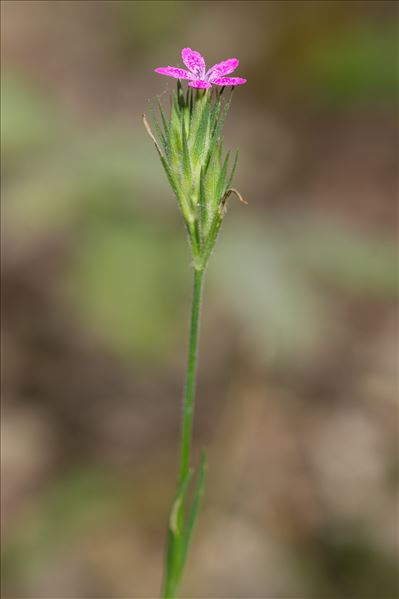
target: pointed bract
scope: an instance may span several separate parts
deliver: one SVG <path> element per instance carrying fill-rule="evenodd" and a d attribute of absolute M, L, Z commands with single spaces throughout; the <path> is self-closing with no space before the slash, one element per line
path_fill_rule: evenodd
<path fill-rule="evenodd" d="M 161 104 L 158 104 L 159 115 L 150 107 L 154 130 L 154 135 L 145 119 L 144 123 L 156 146 L 168 180 L 176 196 L 182 212 L 192 251 L 194 269 L 201 270 L 205 268 L 213 249 L 225 212 L 226 199 L 231 191 L 231 184 L 237 162 L 235 157 L 233 168 L 229 167 L 229 153 L 225 154 L 223 147 L 222 129 L 231 103 L 232 93 L 208 92 L 201 85 L 211 86 L 211 82 L 202 80 L 191 80 L 185 93 L 179 79 L 177 83 L 177 89 L 171 99 L 170 117 L 165 114 Z M 237 84 L 237 78 L 219 77 L 214 81 L 220 81 L 222 86 Z"/>

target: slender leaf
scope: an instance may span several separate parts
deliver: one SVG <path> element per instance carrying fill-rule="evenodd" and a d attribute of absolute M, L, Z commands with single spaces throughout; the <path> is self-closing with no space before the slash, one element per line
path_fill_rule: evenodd
<path fill-rule="evenodd" d="M 205 178 L 202 167 L 201 169 L 199 181 L 199 188 L 200 192 L 199 197 L 199 209 L 200 213 L 201 233 L 201 242 L 202 242 L 207 225 L 208 217 L 208 213 L 205 189 Z"/>
<path fill-rule="evenodd" d="M 186 178 L 186 181 L 191 182 L 191 170 L 190 155 L 188 146 L 186 129 L 184 117 L 181 120 L 182 139 L 183 153 L 183 171 Z"/>
<path fill-rule="evenodd" d="M 178 78 L 177 83 L 177 96 L 179 107 L 182 111 L 184 109 L 185 105 L 185 103 L 183 91 L 181 83 L 181 82 Z"/>
<path fill-rule="evenodd" d="M 209 123 L 210 107 L 209 102 L 205 102 L 202 111 L 197 131 L 193 132 L 194 139 L 193 148 L 193 155 L 195 159 L 198 159 L 204 152 L 206 145 L 206 140 L 208 132 Z"/>
<path fill-rule="evenodd" d="M 172 503 L 169 517 L 168 528 L 168 543 L 166 555 L 166 578 L 167 584 L 174 588 L 177 586 L 181 572 L 181 558 L 183 546 L 182 541 L 184 517 L 184 503 L 188 490 L 189 484 L 193 473 L 191 469 L 185 478 L 179 483 L 177 491 Z"/>
<path fill-rule="evenodd" d="M 172 98 L 170 118 L 169 135 L 169 141 L 171 150 L 170 157 L 171 162 L 177 167 L 179 162 L 180 156 L 182 151 L 181 128 L 181 116 L 177 98 L 176 93 Z"/>
<path fill-rule="evenodd" d="M 205 175 L 205 181 L 204 183 L 206 199 L 208 207 L 208 211 L 213 212 L 218 201 L 217 194 L 217 188 L 220 175 L 221 166 L 220 162 L 220 158 L 221 146 L 217 145 L 214 151 L 214 158 L 210 162 L 206 171 L 204 169 Z"/>
<path fill-rule="evenodd" d="M 225 185 L 227 173 L 229 159 L 230 155 L 230 151 L 228 151 L 224 160 L 222 168 L 221 168 L 217 184 L 215 198 L 218 205 L 223 196 L 226 188 Z"/>
<path fill-rule="evenodd" d="M 230 175 L 228 179 L 225 187 L 224 192 L 228 189 L 230 188 L 236 169 L 238 161 L 238 149 L 236 152 L 234 161 L 233 166 L 231 170 Z M 222 195 L 222 197 L 221 200 L 223 197 Z"/>
<path fill-rule="evenodd" d="M 173 172 L 170 166 L 164 156 L 159 152 L 160 157 L 161 161 L 169 182 L 180 204 L 182 204 L 182 199 L 179 187 L 173 175 Z"/>
<path fill-rule="evenodd" d="M 169 125 L 167 121 L 166 116 L 159 97 L 157 97 L 157 101 L 160 114 L 161 114 L 161 118 L 164 130 L 164 134 L 168 139 L 169 133 Z"/>
<path fill-rule="evenodd" d="M 207 234 L 206 239 L 202 253 L 202 261 L 203 265 L 207 264 L 210 256 L 215 245 L 216 240 L 222 223 L 223 217 L 221 210 L 217 209 L 215 213 Z"/>
<path fill-rule="evenodd" d="M 210 129 L 212 136 L 213 136 L 218 120 L 220 113 L 220 112 L 222 105 L 220 97 L 215 96 L 217 97 L 216 103 L 211 113 Z"/>
<path fill-rule="evenodd" d="M 182 545 L 180 559 L 180 564 L 179 577 L 181 574 L 186 560 L 189 547 L 191 542 L 194 529 L 197 519 L 204 493 L 207 470 L 208 465 L 206 452 L 203 450 L 201 454 L 199 469 L 196 484 L 194 489 L 192 503 L 184 526 L 182 538 Z"/>
<path fill-rule="evenodd" d="M 158 138 L 164 149 L 166 155 L 169 151 L 169 145 L 165 136 L 162 131 L 160 126 L 153 106 L 151 102 L 149 102 L 149 108 L 151 116 L 152 121 L 154 125 L 155 131 Z"/>
<path fill-rule="evenodd" d="M 209 163 L 219 139 L 223 126 L 225 120 L 231 104 L 231 96 L 226 102 L 220 115 L 214 126 L 213 132 L 211 138 L 205 163 L 205 170 L 207 170 Z M 219 110 L 220 113 L 220 107 Z"/>

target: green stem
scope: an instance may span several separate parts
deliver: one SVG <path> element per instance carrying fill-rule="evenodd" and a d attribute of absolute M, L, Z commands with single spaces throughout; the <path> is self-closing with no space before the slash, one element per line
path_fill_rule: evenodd
<path fill-rule="evenodd" d="M 186 477 L 189 471 L 194 409 L 194 405 L 196 382 L 198 348 L 199 330 L 204 271 L 194 269 L 193 288 L 191 316 L 190 334 L 189 345 L 186 382 L 183 401 L 183 414 L 181 435 L 180 468 L 179 479 L 181 483 Z"/>
<path fill-rule="evenodd" d="M 182 574 L 189 541 L 203 491 L 204 473 L 204 463 L 202 459 L 202 471 L 199 476 L 199 484 L 197 496 L 194 500 L 197 504 L 191 510 L 191 520 L 187 529 L 184 525 L 185 499 L 191 477 L 190 464 L 192 438 L 197 366 L 201 306 L 204 271 L 194 268 L 193 279 L 193 288 L 188 356 L 186 381 L 183 399 L 183 407 L 181 437 L 179 477 L 176 494 L 173 502 L 169 520 L 168 535 L 168 545 L 166 555 L 163 591 L 163 599 L 175 599 L 178 587 Z"/>

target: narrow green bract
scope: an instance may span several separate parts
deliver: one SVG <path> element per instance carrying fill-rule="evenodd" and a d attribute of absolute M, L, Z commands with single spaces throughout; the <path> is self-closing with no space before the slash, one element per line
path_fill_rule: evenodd
<path fill-rule="evenodd" d="M 216 240 L 223 216 L 224 204 L 236 166 L 236 159 L 233 165 L 229 164 L 229 152 L 224 156 L 221 132 L 231 101 L 231 91 L 229 99 L 224 100 L 221 92 L 213 90 L 200 90 L 189 88 L 185 94 L 178 80 L 177 91 L 172 95 L 169 119 L 158 99 L 159 117 L 151 104 L 150 106 L 154 135 L 145 120 L 146 127 L 156 145 L 164 170 L 181 209 L 187 230 L 192 251 L 194 269 L 204 270 Z"/>

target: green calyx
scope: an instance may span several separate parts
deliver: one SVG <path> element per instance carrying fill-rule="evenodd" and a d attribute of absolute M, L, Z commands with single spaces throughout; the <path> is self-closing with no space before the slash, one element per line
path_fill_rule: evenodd
<path fill-rule="evenodd" d="M 199 270 L 205 269 L 216 240 L 223 218 L 227 198 L 234 189 L 230 187 L 237 163 L 238 153 L 230 166 L 230 151 L 224 156 L 221 134 L 223 125 L 231 103 L 231 93 L 228 99 L 224 100 L 221 93 L 213 89 L 201 90 L 190 88 L 184 93 L 179 80 L 177 90 L 172 96 L 169 117 L 165 112 L 158 98 L 158 112 L 150 103 L 150 109 L 155 135 L 144 116 L 144 124 L 156 147 L 169 182 L 176 196 L 183 215 L 192 251 L 194 269 Z"/>

